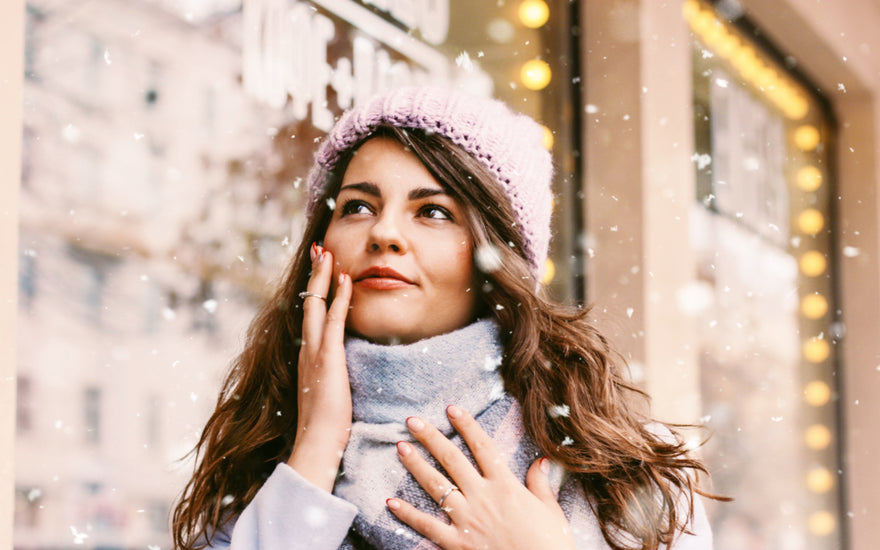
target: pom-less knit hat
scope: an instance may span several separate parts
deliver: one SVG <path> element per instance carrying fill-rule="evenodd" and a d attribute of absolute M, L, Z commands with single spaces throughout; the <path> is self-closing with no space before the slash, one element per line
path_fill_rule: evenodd
<path fill-rule="evenodd" d="M 344 114 L 321 144 L 316 154 L 315 165 L 308 177 L 309 202 L 306 210 L 311 216 L 328 180 L 328 175 L 346 151 L 381 126 L 420 129 L 442 135 L 460 146 L 485 166 L 508 197 L 515 213 L 517 225 L 525 244 L 524 252 L 536 275 L 542 274 L 550 239 L 552 159 L 543 144 L 543 129 L 530 117 L 514 112 L 501 101 L 473 96 L 441 88 L 421 87 L 397 89 L 367 101 Z"/>

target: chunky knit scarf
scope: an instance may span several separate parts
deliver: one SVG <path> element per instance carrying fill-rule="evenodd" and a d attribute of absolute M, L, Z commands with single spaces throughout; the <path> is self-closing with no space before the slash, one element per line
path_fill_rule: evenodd
<path fill-rule="evenodd" d="M 499 372 L 503 352 L 495 320 L 481 320 L 454 332 L 406 345 L 390 346 L 377 345 L 358 338 L 349 338 L 346 343 L 346 355 L 352 392 L 354 424 L 342 464 L 343 472 L 334 489 L 334 494 L 356 505 L 359 511 L 350 534 L 340 549 L 378 548 L 384 550 L 424 550 L 438 548 L 387 511 L 385 500 L 391 496 L 403 499 L 421 510 L 445 519 L 445 514 L 407 471 L 398 459 L 395 444 L 401 440 L 414 441 L 404 423 L 408 416 L 420 416 L 436 426 L 473 460 L 467 447 L 448 422 L 445 407 L 454 403 L 473 415 L 503 453 L 512 472 L 523 481 L 529 467 L 541 454 L 524 432 L 519 404 L 504 392 Z M 601 535 L 598 524 L 576 483 L 562 484 L 559 476 L 555 474 L 553 484 L 578 540 L 578 549 L 608 549 Z M 415 445 L 436 468 L 441 469 L 425 449 Z"/>

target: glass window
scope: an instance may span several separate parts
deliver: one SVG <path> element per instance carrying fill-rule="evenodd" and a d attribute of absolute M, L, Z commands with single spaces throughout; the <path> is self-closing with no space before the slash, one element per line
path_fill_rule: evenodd
<path fill-rule="evenodd" d="M 828 163 L 834 127 L 824 99 L 773 48 L 752 38 L 761 34 L 741 19 L 733 23 L 716 14 L 712 6 L 692 0 L 684 3 L 684 13 L 692 32 L 698 194 L 693 219 L 693 239 L 704 300 L 700 323 L 702 386 L 706 423 L 713 434 L 705 449 L 717 491 L 735 497 L 734 503 L 719 505 L 715 511 L 716 549 L 832 549 L 841 545 L 840 486 L 836 382 L 839 329 L 836 320 L 833 243 L 832 174 Z"/>

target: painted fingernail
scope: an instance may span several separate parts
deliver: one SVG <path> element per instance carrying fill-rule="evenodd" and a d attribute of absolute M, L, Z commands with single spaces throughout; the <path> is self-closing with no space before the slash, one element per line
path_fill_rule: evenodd
<path fill-rule="evenodd" d="M 419 418 L 413 417 L 409 417 L 406 421 L 407 425 L 412 432 L 417 432 L 424 428 L 424 424 Z"/>
<path fill-rule="evenodd" d="M 317 251 L 317 247 L 316 243 L 313 242 L 310 248 L 310 258 L 313 263 L 316 259 L 318 255 Z"/>
<path fill-rule="evenodd" d="M 541 470 L 544 474 L 549 474 L 550 468 L 550 462 L 548 458 L 544 457 L 540 459 L 540 464 L 539 466 Z"/>
<path fill-rule="evenodd" d="M 326 255 L 326 251 L 322 246 L 318 245 L 316 245 L 317 263 L 320 263 L 325 259 Z"/>
<path fill-rule="evenodd" d="M 397 450 L 400 456 L 405 457 L 410 454 L 412 450 L 412 445 L 402 441 L 397 443 Z"/>
<path fill-rule="evenodd" d="M 398 510 L 400 508 L 400 504 L 396 499 L 388 498 L 390 499 L 386 499 L 386 506 L 390 509 L 394 511 Z"/>
<path fill-rule="evenodd" d="M 346 272 L 345 271 L 341 271 L 339 275 L 338 282 L 339 286 L 340 285 L 344 284 L 345 279 L 347 276 Z"/>
<path fill-rule="evenodd" d="M 463 411 L 458 407 L 454 405 L 449 405 L 447 408 L 447 413 L 450 419 L 456 419 L 461 416 Z"/>

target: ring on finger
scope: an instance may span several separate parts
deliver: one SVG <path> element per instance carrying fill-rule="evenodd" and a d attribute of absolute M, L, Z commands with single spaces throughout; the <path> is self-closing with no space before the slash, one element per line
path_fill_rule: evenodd
<path fill-rule="evenodd" d="M 456 491 L 460 492 L 460 490 L 456 485 L 451 485 L 441 496 L 438 502 L 438 506 L 442 509 L 446 500 L 452 493 Z"/>
<path fill-rule="evenodd" d="M 304 300 L 310 297 L 317 298 L 321 300 L 326 301 L 326 297 L 324 296 L 306 291 L 302 291 L 297 295 Z"/>

